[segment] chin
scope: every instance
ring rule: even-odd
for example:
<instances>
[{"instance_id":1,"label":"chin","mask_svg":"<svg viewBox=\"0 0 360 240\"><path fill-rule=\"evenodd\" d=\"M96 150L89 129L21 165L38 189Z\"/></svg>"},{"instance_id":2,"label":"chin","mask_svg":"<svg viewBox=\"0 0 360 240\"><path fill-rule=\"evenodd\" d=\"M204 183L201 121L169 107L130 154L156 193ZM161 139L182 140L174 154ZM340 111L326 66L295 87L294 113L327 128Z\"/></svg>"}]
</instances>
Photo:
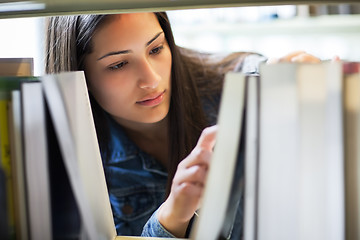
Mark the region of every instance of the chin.
<instances>
[{"instance_id":1,"label":"chin","mask_svg":"<svg viewBox=\"0 0 360 240\"><path fill-rule=\"evenodd\" d=\"M167 116L168 115L166 115L162 117L152 118L142 122L152 124L156 123L159 123L165 120Z\"/></svg>"},{"instance_id":2,"label":"chin","mask_svg":"<svg viewBox=\"0 0 360 240\"><path fill-rule=\"evenodd\" d=\"M165 120L166 118L167 120L168 112L167 110L166 112L159 114L157 114L153 116L143 117L145 118L141 119L141 122L146 123L152 124L153 123L159 123Z\"/></svg>"}]
</instances>

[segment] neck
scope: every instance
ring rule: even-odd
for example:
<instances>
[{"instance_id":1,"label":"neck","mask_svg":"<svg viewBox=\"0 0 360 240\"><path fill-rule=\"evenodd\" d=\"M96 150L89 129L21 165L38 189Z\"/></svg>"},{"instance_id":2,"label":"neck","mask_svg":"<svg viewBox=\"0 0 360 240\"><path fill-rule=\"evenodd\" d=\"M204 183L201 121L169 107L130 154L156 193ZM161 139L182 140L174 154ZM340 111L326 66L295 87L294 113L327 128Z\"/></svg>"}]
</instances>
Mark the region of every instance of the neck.
<instances>
[{"instance_id":1,"label":"neck","mask_svg":"<svg viewBox=\"0 0 360 240\"><path fill-rule=\"evenodd\" d=\"M152 141L167 140L168 119L166 116L164 119L156 123L139 123L128 125L127 126L121 125L124 127L125 131L132 140L135 139L140 138L145 140Z\"/></svg>"},{"instance_id":2,"label":"neck","mask_svg":"<svg viewBox=\"0 0 360 240\"><path fill-rule=\"evenodd\" d=\"M165 117L164 119L156 123L142 123L126 124L126 126L122 125L125 131L128 136L140 149L156 158L164 167L167 167L168 151L169 142L168 141L168 128L169 126L168 121L168 117Z\"/></svg>"}]
</instances>

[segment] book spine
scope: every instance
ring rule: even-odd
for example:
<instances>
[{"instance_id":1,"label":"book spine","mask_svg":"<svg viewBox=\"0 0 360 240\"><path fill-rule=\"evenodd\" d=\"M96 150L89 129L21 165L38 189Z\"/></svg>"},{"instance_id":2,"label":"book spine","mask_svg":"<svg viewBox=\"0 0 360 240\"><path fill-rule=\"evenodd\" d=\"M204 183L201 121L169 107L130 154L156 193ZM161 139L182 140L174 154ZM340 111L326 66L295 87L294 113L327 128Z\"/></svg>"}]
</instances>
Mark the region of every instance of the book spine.
<instances>
[{"instance_id":1,"label":"book spine","mask_svg":"<svg viewBox=\"0 0 360 240\"><path fill-rule=\"evenodd\" d=\"M360 100L359 96L360 92L360 63L356 62L346 62L343 64L344 106L344 133L345 155L345 195L346 207L345 211L346 239L360 239L360 160L360 152L359 148L360 142Z\"/></svg>"},{"instance_id":2,"label":"book spine","mask_svg":"<svg viewBox=\"0 0 360 240\"><path fill-rule=\"evenodd\" d=\"M6 198L6 181L4 172L2 168L0 166L0 210L1 214L0 219L0 239L7 239L9 238L8 231L9 230L8 225L7 203Z\"/></svg>"},{"instance_id":3,"label":"book spine","mask_svg":"<svg viewBox=\"0 0 360 240\"><path fill-rule=\"evenodd\" d=\"M8 100L1 99L0 102L0 131L1 161L1 165L3 169L5 175L6 183L6 190L7 200L6 198L7 206L8 218L9 228L9 232L10 236L13 236L15 231L14 230L15 226L14 215L13 192L12 170L10 152L10 148L8 128Z\"/></svg>"}]
</instances>

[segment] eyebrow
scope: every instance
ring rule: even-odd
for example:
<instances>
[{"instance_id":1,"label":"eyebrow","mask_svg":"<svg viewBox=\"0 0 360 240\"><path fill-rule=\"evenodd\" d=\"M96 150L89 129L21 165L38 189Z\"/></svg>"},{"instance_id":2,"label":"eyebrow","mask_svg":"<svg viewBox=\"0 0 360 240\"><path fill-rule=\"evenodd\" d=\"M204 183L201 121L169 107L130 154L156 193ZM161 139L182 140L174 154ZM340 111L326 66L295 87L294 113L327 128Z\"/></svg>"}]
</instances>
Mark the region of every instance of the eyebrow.
<instances>
[{"instance_id":1,"label":"eyebrow","mask_svg":"<svg viewBox=\"0 0 360 240\"><path fill-rule=\"evenodd\" d=\"M110 52L97 59L97 61L98 61L109 56L117 55L122 54L126 54L131 52L131 50L124 50L120 51L116 51ZM160 35L164 33L163 30L162 32L158 32L153 38L146 43L146 46L148 46L157 39Z\"/></svg>"}]
</instances>

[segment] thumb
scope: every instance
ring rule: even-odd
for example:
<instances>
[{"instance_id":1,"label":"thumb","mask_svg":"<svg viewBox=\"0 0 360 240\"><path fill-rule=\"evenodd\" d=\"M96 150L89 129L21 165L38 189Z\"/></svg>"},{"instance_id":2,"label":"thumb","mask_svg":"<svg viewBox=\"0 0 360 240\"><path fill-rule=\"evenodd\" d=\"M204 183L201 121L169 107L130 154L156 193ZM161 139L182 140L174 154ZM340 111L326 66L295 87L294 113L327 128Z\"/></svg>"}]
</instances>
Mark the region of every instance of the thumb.
<instances>
[{"instance_id":1,"label":"thumb","mask_svg":"<svg viewBox=\"0 0 360 240\"><path fill-rule=\"evenodd\" d=\"M217 125L213 125L215 126L208 127L203 130L199 138L197 145L199 147L205 149L209 151L213 151L214 146L216 141L216 135L218 127Z\"/></svg>"}]
</instances>

